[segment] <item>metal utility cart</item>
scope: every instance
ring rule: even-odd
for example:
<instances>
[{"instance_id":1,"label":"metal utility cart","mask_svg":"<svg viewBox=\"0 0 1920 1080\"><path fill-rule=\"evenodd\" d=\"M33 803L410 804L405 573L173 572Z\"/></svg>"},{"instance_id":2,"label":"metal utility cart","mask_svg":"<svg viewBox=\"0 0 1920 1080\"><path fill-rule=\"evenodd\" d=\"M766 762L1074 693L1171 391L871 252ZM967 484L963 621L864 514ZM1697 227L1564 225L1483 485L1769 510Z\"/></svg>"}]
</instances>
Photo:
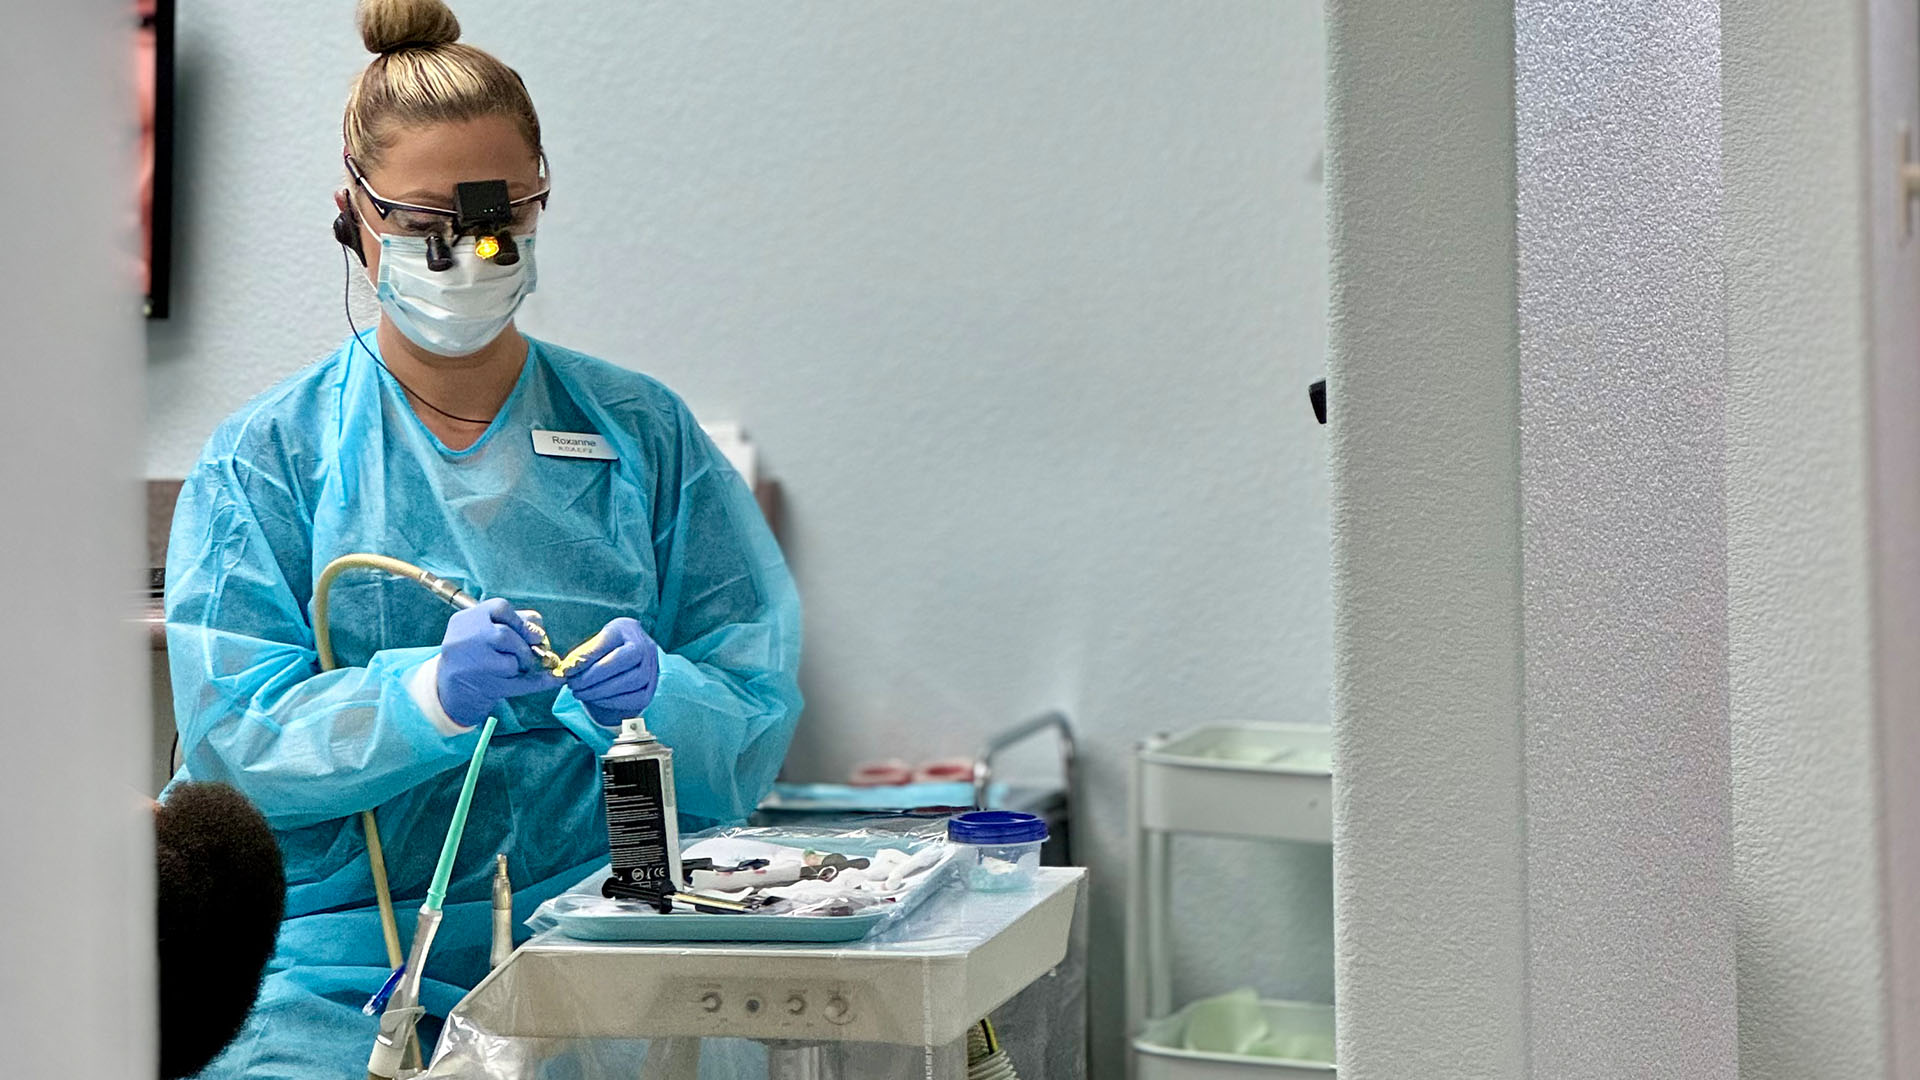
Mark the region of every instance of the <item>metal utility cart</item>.
<instances>
[{"instance_id":1,"label":"metal utility cart","mask_svg":"<svg viewBox=\"0 0 1920 1080\"><path fill-rule=\"evenodd\" d=\"M1162 735L1143 742L1136 751L1129 811L1133 856L1129 877L1128 938L1128 1030L1132 1039L1130 1074L1137 1080L1332 1080L1332 1007L1315 1003L1264 1001L1260 1007L1272 1032L1305 1038L1329 1048L1324 1061L1210 1053L1185 1046L1187 1010L1174 1011L1172 996L1170 847L1173 834L1182 833L1314 844L1331 844L1331 735L1327 728L1268 724L1208 726L1174 736Z\"/></svg>"}]
</instances>

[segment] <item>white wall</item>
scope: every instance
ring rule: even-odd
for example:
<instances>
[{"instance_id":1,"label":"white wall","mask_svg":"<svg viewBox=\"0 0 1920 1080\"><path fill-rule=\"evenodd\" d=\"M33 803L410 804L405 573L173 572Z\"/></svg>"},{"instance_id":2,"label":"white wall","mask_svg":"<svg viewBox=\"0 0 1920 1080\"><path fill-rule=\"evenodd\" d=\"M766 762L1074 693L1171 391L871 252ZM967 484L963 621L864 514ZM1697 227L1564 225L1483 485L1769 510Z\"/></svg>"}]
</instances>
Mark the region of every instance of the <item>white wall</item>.
<instances>
[{"instance_id":1,"label":"white wall","mask_svg":"<svg viewBox=\"0 0 1920 1080\"><path fill-rule=\"evenodd\" d=\"M1903 0L1818 5L1619 4L1605 25L1562 5L1481 5L1440 32L1408 32L1376 5L1334 5L1331 155L1334 238L1335 513L1339 715L1342 1076L1527 1076L1728 1075L1718 904L1734 919L1741 1078L1910 1077L1920 1065L1920 722L1920 422L1920 240L1899 230L1896 131L1920 112L1920 13ZM1478 124L1500 108L1491 85L1503 55L1518 54L1519 420L1495 393L1476 411L1465 393L1505 365L1502 322L1488 309L1508 286L1472 168L1502 163L1502 134ZM1514 719L1499 664L1505 432L1519 458L1522 707ZM1674 598L1695 604L1716 572L1725 572L1726 702L1707 681L1720 614L1709 604L1676 620ZM1715 391L1718 266L1725 275L1724 500L1711 487L1722 397ZM1714 94L1724 107L1724 218L1712 210ZM1571 511L1599 516L1583 557L1553 542ZM1615 813L1635 800L1668 827L1638 837ZM1610 706L1661 673L1639 724ZM1400 186L1385 163L1410 149L1432 167ZM1396 365L1426 324L1440 363ZM1568 578L1619 577L1618 585L1566 602ZM1623 479L1645 485L1703 484L1638 504ZM1716 709L1725 709L1731 778L1714 762ZM1524 822L1526 858L1516 874L1503 825ZM1608 1030L1663 993L1670 1014ZM1636 583L1690 564L1666 592L1636 594ZM1731 794L1731 863L1711 837ZM1450 130L1420 111L1430 97L1459 109ZM1622 895L1618 869L1639 866L1644 896ZM1613 736L1567 756L1561 740L1586 740L1598 724ZM1724 507L1725 560L1716 568L1712 532ZM1510 10L1522 28L1511 50L1497 35ZM1586 829L1593 839L1572 863L1564 840ZM1633 145L1669 123L1654 146L1658 167ZM1701 255L1724 223L1723 260ZM1596 641L1614 612L1639 617ZM1647 787L1697 777L1655 801ZM1726 21L1715 80L1715 16ZM1625 143L1596 161L1580 149ZM1502 928L1525 938L1523 963Z\"/></svg>"},{"instance_id":2,"label":"white wall","mask_svg":"<svg viewBox=\"0 0 1920 1080\"><path fill-rule=\"evenodd\" d=\"M1920 243L1901 229L1896 170L1899 128L1920 118L1920 16L1912 4L1867 2L1728 10L1729 323L1734 397L1729 444L1735 792L1743 1077L1911 1076L1920 1065L1920 816L1913 777L1920 768L1920 678L1912 659L1920 643L1920 371Z\"/></svg>"},{"instance_id":3,"label":"white wall","mask_svg":"<svg viewBox=\"0 0 1920 1080\"><path fill-rule=\"evenodd\" d=\"M474 0L455 5L471 39L523 72L541 109L557 184L527 329L661 376L708 418L743 421L787 490L787 546L807 604L806 714L789 773L830 778L859 757L967 753L993 728L1052 705L1067 708L1088 740L1082 837L1096 871L1094 996L1103 1076L1116 1066L1125 756L1141 735L1223 717L1324 720L1330 669L1324 432L1312 423L1304 388L1324 367L1321 6L1297 1L842 4L522 4ZM149 472L179 475L221 415L343 338L340 255L328 236L343 90L363 60L347 6L191 0L181 7L183 127L178 317L152 333ZM1209 845L1181 850L1203 875L1227 860L1252 860L1243 911L1205 911L1180 971L1186 994L1257 980L1271 992L1326 1000L1332 992L1327 857Z\"/></svg>"},{"instance_id":4,"label":"white wall","mask_svg":"<svg viewBox=\"0 0 1920 1080\"><path fill-rule=\"evenodd\" d=\"M1890 1075L1904 1079L1920 1073L1920 781L1920 651L1920 243L1900 222L1899 134L1904 127L1920 141L1920 7L1906 0L1867 0L1866 48L1869 92L1863 141L1873 359L1870 370L1872 450L1871 488L1875 686L1885 888L1887 987L1885 1002Z\"/></svg>"},{"instance_id":5,"label":"white wall","mask_svg":"<svg viewBox=\"0 0 1920 1080\"><path fill-rule=\"evenodd\" d=\"M1734 935L1726 897L1730 858L1724 467L1726 381L1722 289L1718 6L1709 0L1397 4L1332 4L1329 135L1333 302L1330 366L1334 425L1337 791L1335 817L1340 1073L1344 1080L1732 1078L1736 1056Z\"/></svg>"},{"instance_id":6,"label":"white wall","mask_svg":"<svg viewBox=\"0 0 1920 1080\"><path fill-rule=\"evenodd\" d=\"M1866 126L1866 4L1724 6L1727 196L1729 661L1733 724L1735 847L1734 905L1738 947L1742 1080L1796 1080L1811 1076L1893 1077L1886 1030L1883 885L1873 677L1869 518L1870 321Z\"/></svg>"},{"instance_id":7,"label":"white wall","mask_svg":"<svg viewBox=\"0 0 1920 1080\"><path fill-rule=\"evenodd\" d=\"M133 40L130 5L0 6L0 128L9 150L0 155L0 186L14 207L6 225L13 256L0 265L0 312L9 382L0 405L6 452L0 463L0 579L14 628L14 667L0 715L0 867L6 887L0 907L0 1049L7 1075L117 1080L155 1075L152 817L143 797L147 735L143 637L131 621L140 588L137 490L141 375L136 270L130 255L135 227L135 98L129 74Z\"/></svg>"}]
</instances>

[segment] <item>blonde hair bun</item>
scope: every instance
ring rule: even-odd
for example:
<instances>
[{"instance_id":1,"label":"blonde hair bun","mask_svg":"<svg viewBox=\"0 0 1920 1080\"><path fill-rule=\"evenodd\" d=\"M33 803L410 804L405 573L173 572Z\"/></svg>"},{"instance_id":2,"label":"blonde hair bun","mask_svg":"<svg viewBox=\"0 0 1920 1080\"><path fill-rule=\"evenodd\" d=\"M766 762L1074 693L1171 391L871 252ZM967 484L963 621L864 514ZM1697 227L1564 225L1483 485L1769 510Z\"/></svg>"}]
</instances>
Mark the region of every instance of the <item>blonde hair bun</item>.
<instances>
[{"instance_id":1,"label":"blonde hair bun","mask_svg":"<svg viewBox=\"0 0 1920 1080\"><path fill-rule=\"evenodd\" d=\"M358 0L358 23L367 48L377 54L362 70L350 89L341 125L346 152L364 167L373 169L401 130L494 115L511 119L525 138L530 153L537 155L541 147L539 120L522 78L491 53L459 41L460 25L443 0Z\"/></svg>"},{"instance_id":2,"label":"blonde hair bun","mask_svg":"<svg viewBox=\"0 0 1920 1080\"><path fill-rule=\"evenodd\" d=\"M358 8L358 25L365 46L371 53L386 54L409 48L441 46L458 42L461 27L451 9L441 0L360 0Z\"/></svg>"}]
</instances>

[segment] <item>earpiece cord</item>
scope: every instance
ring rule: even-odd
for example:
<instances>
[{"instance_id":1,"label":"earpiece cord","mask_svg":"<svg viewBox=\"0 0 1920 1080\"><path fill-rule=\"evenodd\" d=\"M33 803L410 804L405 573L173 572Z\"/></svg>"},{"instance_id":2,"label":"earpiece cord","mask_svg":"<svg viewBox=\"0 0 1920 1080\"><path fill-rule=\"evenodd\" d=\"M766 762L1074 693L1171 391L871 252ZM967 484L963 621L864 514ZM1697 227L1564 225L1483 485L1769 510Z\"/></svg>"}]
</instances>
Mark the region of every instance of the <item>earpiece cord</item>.
<instances>
[{"instance_id":1,"label":"earpiece cord","mask_svg":"<svg viewBox=\"0 0 1920 1080\"><path fill-rule=\"evenodd\" d=\"M379 366L409 395L434 412L448 419L484 427L492 424L492 419L477 419L459 416L442 409L415 391L390 370L379 357L365 347L352 317L350 308L351 264L347 259L347 253L344 245L342 249L343 265L343 306L354 342L367 352L370 358Z\"/></svg>"}]
</instances>

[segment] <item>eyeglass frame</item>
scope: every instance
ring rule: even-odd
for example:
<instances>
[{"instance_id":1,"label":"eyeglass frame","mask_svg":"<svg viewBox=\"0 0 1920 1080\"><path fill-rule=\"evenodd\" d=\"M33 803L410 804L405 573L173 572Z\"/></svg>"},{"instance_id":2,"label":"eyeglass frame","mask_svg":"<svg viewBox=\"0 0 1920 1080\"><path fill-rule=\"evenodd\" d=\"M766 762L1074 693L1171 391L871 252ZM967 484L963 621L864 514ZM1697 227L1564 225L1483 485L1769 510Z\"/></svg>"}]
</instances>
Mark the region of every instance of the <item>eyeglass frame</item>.
<instances>
[{"instance_id":1,"label":"eyeglass frame","mask_svg":"<svg viewBox=\"0 0 1920 1080\"><path fill-rule=\"evenodd\" d=\"M352 180L366 195L380 219L384 221L395 211L422 213L449 219L448 235L457 235L452 223L458 220L458 211L403 202L384 198L374 191L350 153L343 150L343 161ZM538 192L507 202L508 211L537 201L544 213L551 191L550 174L544 150L538 153L541 180L547 183Z\"/></svg>"}]
</instances>

